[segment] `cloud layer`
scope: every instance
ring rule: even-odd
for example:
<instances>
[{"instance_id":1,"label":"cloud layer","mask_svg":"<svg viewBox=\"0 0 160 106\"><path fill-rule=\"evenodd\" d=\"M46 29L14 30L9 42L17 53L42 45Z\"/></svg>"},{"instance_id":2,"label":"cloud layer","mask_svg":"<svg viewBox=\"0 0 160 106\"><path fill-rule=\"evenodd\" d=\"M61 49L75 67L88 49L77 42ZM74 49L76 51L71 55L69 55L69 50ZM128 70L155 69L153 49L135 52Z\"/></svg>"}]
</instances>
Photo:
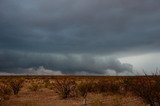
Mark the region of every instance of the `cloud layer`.
<instances>
[{"instance_id":1,"label":"cloud layer","mask_svg":"<svg viewBox=\"0 0 160 106\"><path fill-rule=\"evenodd\" d=\"M57 71L46 69L42 66L41 66L37 68L24 68L26 69L21 68L17 69L23 71L18 73L4 72L0 72L0 75L61 75L63 74L59 71Z\"/></svg>"},{"instance_id":2,"label":"cloud layer","mask_svg":"<svg viewBox=\"0 0 160 106\"><path fill-rule=\"evenodd\" d=\"M51 54L38 54L32 53L28 54L24 53L6 52L8 53L1 53L0 56L2 63L0 64L1 70L9 72L22 73L28 73L28 67L30 71L29 72L33 71L33 73L37 71L34 70L41 70L41 71L38 72L43 72L42 67L37 69L37 67L42 66L43 66L48 69L53 70L58 70L62 72L60 73L67 74L72 74L81 73L86 72L84 73L101 74L107 74L108 72L108 70L113 70L117 72L117 73L121 73L127 71L132 72L133 68L132 65L128 64L123 64L118 60L116 58L110 57L103 57L87 55L69 55ZM27 71L25 70L26 68L27 70Z\"/></svg>"},{"instance_id":3,"label":"cloud layer","mask_svg":"<svg viewBox=\"0 0 160 106\"><path fill-rule=\"evenodd\" d=\"M132 1L128 0L103 0L99 1L95 0L82 0L78 1L72 0L53 0L55 1L45 0L1 0L0 5L0 71L12 72L19 68L26 68L43 66L49 69L62 71L62 73L74 73L78 72L97 73L106 73L107 69L115 70L116 72L131 71L133 66L128 64L123 64L118 61L119 57L132 55L135 54L142 54L150 52L159 52L160 40L160 1L156 0L136 0Z\"/></svg>"}]
</instances>

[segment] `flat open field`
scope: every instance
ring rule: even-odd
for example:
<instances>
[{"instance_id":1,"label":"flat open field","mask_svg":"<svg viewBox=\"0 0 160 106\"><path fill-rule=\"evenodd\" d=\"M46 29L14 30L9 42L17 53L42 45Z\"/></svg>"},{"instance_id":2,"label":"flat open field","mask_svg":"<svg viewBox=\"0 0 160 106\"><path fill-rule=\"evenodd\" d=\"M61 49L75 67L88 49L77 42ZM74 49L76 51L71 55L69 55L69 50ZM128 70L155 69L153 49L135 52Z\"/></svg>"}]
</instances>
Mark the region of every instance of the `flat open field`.
<instances>
[{"instance_id":1,"label":"flat open field","mask_svg":"<svg viewBox=\"0 0 160 106\"><path fill-rule=\"evenodd\" d=\"M160 76L134 76L130 77L110 76L0 76L0 105L5 106L84 106L82 105L89 106L147 106L148 104L153 105L159 106L160 94Z\"/></svg>"}]
</instances>

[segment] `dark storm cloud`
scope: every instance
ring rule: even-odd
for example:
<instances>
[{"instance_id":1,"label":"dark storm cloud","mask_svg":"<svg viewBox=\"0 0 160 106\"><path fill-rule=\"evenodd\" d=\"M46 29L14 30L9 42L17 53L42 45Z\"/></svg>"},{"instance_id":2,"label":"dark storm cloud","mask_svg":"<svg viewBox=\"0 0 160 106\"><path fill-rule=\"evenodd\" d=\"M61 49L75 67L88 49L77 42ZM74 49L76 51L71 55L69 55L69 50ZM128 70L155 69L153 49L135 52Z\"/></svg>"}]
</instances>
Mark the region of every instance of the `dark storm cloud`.
<instances>
[{"instance_id":1,"label":"dark storm cloud","mask_svg":"<svg viewBox=\"0 0 160 106\"><path fill-rule=\"evenodd\" d=\"M46 68L46 69L55 70L61 71L63 74L83 73L83 72L97 74L107 74L108 72L108 70L113 70L117 72L117 73L121 73L127 71L131 72L132 74L132 65L128 64L124 64L120 63L120 61L112 57L101 57L97 56L95 57L88 55L79 55L75 54L69 55L51 54L47 54L31 53L25 54L27 53L17 52L4 52L0 54L0 61L4 61L0 64L1 69L0 70L2 70L6 72L12 72L14 71L16 73L25 73L29 70L25 70L28 68L37 68L40 66L42 66Z\"/></svg>"},{"instance_id":2,"label":"dark storm cloud","mask_svg":"<svg viewBox=\"0 0 160 106\"><path fill-rule=\"evenodd\" d=\"M90 65L95 61L94 56L106 55L110 55L115 54L118 58L118 53L129 55L125 52L136 53L140 53L154 51L159 51L160 41L160 1L156 0L111 0L103 0L99 1L95 0L82 0L78 1L72 0L56 0L52 1L48 0L0 0L0 52L9 51L19 51L25 53L24 55L28 55L30 53L39 53L44 55L48 54L57 54L62 55L67 58L69 54L69 55L76 54L82 57L85 64ZM17 61L16 62L17 58L23 60L26 58L16 53L14 54L8 53L9 55L5 54L1 55L0 59L1 69L6 69L11 66L15 67L24 67L45 66L45 64L50 64L49 66L53 64L59 65L63 62L58 59L60 58L51 60L49 56L44 58L38 59L41 58L33 55L34 59L23 61ZM71 70L68 72L72 72L72 66L75 71L73 62L77 61L77 57L70 62L70 58L68 58L64 61L68 64L61 69L64 73L67 70ZM78 68L77 71L83 71L81 70L97 72L98 71L93 66L88 69L84 64L77 63ZM101 70L108 69L107 63L108 64L112 64L109 62L104 63L99 60L100 65L98 66ZM117 59L113 59L119 68L119 65L123 67L123 64L119 63ZM118 72L122 70L126 70L126 68L120 68ZM88 61L86 61L86 57L83 55L87 55ZM118 69L116 69L111 65L114 71ZM14 65L10 60L14 61ZM71 63L70 65L67 63Z\"/></svg>"}]
</instances>

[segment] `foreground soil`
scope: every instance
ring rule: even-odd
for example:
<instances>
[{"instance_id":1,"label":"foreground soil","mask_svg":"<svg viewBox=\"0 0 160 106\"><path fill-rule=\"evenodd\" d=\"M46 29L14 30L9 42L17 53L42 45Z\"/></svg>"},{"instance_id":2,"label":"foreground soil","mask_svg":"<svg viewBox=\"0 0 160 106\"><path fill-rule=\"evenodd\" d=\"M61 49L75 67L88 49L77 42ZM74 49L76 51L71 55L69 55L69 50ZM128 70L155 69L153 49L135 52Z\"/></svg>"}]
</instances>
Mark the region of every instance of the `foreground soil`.
<instances>
[{"instance_id":1,"label":"foreground soil","mask_svg":"<svg viewBox=\"0 0 160 106\"><path fill-rule=\"evenodd\" d=\"M83 98L81 97L70 98L64 99L60 99L58 95L52 90L46 89L42 89L40 90L35 92L27 91L22 91L17 95L12 95L9 100L5 101L2 105L3 106L82 106L82 104ZM147 106L147 105L143 103L141 99L136 97L129 93L125 95L109 94L104 94L106 93L101 94L97 94L89 93L87 97L87 102L88 106Z\"/></svg>"},{"instance_id":2,"label":"foreground soil","mask_svg":"<svg viewBox=\"0 0 160 106\"><path fill-rule=\"evenodd\" d=\"M1 103L0 106L82 106L83 100L84 100L82 96L81 98L80 96L64 99L60 99L59 95L53 90L48 88L45 88L43 87L36 91L32 91L28 89L28 86L31 82L36 81L43 82L44 78L43 76L41 77L36 77L32 76L34 77L21 77L25 79L25 83L24 83L23 87L18 94L19 95L11 95L9 99ZM106 93L88 93L86 99L87 106L148 106L148 105L144 103L142 99L134 95L130 92L127 92L123 94L116 94L108 92ZM123 79L123 77L90 77L92 78L86 77L74 77L74 80L78 82L79 81L88 79L92 80L93 79L105 79L110 81L112 80L114 81ZM65 77L62 76L60 77L53 78L48 77L46 78L54 82L55 79L60 79ZM1 77L2 81L3 80L9 77Z\"/></svg>"}]
</instances>

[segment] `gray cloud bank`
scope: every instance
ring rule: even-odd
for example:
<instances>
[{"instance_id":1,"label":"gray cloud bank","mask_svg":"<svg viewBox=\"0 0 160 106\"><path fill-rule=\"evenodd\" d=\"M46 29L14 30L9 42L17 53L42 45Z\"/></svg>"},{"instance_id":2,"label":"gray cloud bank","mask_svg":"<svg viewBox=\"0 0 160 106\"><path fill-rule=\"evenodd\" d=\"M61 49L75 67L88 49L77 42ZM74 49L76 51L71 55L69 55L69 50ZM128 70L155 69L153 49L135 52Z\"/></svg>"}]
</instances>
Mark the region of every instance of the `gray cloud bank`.
<instances>
[{"instance_id":1,"label":"gray cloud bank","mask_svg":"<svg viewBox=\"0 0 160 106\"><path fill-rule=\"evenodd\" d=\"M5 72L26 73L30 73L28 72L35 74L43 73L43 71L45 75L45 72L42 70L44 67L49 70L57 70L60 72L58 73L69 74L75 74L79 73L79 74L83 73L100 74L108 74L108 71L113 70L118 73L122 73L126 71L128 71L132 73L132 65L128 64L120 63L120 61L115 58L111 57L104 57L85 55L80 55L74 54L70 55L50 54L41 54L29 53L31 54L21 53L8 52L6 53L1 53L0 56L1 61L3 61L4 62L0 63L1 70L2 70ZM38 68L39 66L43 66L43 68ZM51 73L48 71L47 71L47 72ZM34 71L37 70L39 71Z\"/></svg>"},{"instance_id":2,"label":"gray cloud bank","mask_svg":"<svg viewBox=\"0 0 160 106\"><path fill-rule=\"evenodd\" d=\"M59 70L63 73L74 73L78 72L97 73L106 73L108 69L114 70L117 72L130 71L132 66L128 64L123 64L119 62L117 58L121 56L131 55L137 53L143 53L160 51L159 49L160 43L160 1L158 0L110 0L103 0L99 1L95 0L81 0L77 1L73 0L52 0L54 1L46 0L0 0L0 71L15 72L19 68L26 68L43 66L48 69L55 70ZM110 55L116 55L115 59ZM105 55L105 59L101 58ZM5 52L7 51L14 51L12 52Z\"/></svg>"},{"instance_id":3,"label":"gray cloud bank","mask_svg":"<svg viewBox=\"0 0 160 106\"><path fill-rule=\"evenodd\" d=\"M19 68L17 69L22 71L18 73L4 72L0 72L0 75L62 75L61 71L57 71L46 69L42 66L38 66L40 67L32 68L28 68L22 69L24 68Z\"/></svg>"}]
</instances>

